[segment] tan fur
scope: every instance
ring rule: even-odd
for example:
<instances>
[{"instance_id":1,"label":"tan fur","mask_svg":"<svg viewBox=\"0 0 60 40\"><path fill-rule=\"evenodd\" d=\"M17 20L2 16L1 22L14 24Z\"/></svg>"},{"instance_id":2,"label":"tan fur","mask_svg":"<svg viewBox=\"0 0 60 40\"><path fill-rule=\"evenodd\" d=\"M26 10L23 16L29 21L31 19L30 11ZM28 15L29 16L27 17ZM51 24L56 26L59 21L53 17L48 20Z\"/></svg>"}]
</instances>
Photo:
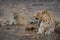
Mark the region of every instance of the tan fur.
<instances>
[{"instance_id":1,"label":"tan fur","mask_svg":"<svg viewBox=\"0 0 60 40\"><path fill-rule=\"evenodd\" d=\"M17 18L13 20L16 20L16 24L24 24L25 26L28 25L28 21L26 17L22 16L17 12L14 12L13 15L15 17ZM17 16L18 17L16 17L16 16Z\"/></svg>"},{"instance_id":2,"label":"tan fur","mask_svg":"<svg viewBox=\"0 0 60 40\"><path fill-rule=\"evenodd\" d=\"M43 34L44 33L49 34L50 31L50 34L53 30L54 32L55 25L55 21L54 17L52 13L46 10L42 10L38 12L34 15L34 19L35 18L40 21L41 21L40 26L38 32L39 33ZM47 32L44 32L45 31Z\"/></svg>"}]
</instances>

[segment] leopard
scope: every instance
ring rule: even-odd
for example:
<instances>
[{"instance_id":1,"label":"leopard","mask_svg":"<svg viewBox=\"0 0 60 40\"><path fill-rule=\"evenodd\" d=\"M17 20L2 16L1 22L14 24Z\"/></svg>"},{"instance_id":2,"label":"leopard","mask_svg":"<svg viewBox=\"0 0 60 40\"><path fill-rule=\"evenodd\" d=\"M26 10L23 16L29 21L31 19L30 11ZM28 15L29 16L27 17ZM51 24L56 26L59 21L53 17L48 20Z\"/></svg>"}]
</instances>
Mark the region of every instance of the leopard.
<instances>
[{"instance_id":1,"label":"leopard","mask_svg":"<svg viewBox=\"0 0 60 40\"><path fill-rule=\"evenodd\" d=\"M39 34L43 35L41 34L48 35L54 32L55 28L55 17L52 12L45 9L44 10L40 10L37 12L35 12L37 13L32 16L37 20L39 20L40 23L39 26L37 34Z\"/></svg>"}]
</instances>

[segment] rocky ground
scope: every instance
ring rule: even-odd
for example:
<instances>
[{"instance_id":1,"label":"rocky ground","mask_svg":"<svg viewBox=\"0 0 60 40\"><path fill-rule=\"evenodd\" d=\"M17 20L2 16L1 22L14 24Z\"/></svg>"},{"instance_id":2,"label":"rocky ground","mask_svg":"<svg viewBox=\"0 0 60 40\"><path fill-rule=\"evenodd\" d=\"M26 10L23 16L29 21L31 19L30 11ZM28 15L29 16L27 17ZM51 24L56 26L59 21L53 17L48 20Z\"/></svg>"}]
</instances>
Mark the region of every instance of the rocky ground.
<instances>
[{"instance_id":1,"label":"rocky ground","mask_svg":"<svg viewBox=\"0 0 60 40\"><path fill-rule=\"evenodd\" d=\"M28 23L32 21L36 21L33 17L34 14L38 11L44 9L46 9L54 13L55 17L55 20L60 21L60 2L59 4L60 1L58 0L48 0L50 1L46 0L47 1L41 0L36 0L38 1L34 0L0 0L0 18L10 17L11 19L13 17L12 12L14 11L18 11L20 14L21 15L24 17L26 17L28 21ZM57 29L58 30L54 30L56 31L52 34L48 36L41 36L41 34L39 38L35 37L38 36L36 34L36 30L38 29L36 29L32 31L31 30L29 31L26 30L24 25L16 25L4 26L0 26L0 40L60 40L60 33L59 35L60 32L58 28L60 28L60 24L56 25L59 27L55 29ZM32 27L33 25L31 24L30 24L26 27ZM34 25L34 27L37 27L37 22L36 25Z\"/></svg>"}]
</instances>

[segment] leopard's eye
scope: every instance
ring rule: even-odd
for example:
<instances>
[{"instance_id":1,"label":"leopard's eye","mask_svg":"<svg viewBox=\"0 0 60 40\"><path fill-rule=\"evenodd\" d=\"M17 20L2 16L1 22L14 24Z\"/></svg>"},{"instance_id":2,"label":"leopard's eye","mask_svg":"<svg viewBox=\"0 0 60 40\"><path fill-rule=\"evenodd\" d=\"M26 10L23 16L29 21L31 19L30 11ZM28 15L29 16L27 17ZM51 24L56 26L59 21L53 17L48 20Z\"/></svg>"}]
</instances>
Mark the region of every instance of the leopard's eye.
<instances>
[{"instance_id":1,"label":"leopard's eye","mask_svg":"<svg viewBox=\"0 0 60 40\"><path fill-rule=\"evenodd\" d=\"M38 18L34 18L37 20L38 20Z\"/></svg>"}]
</instances>

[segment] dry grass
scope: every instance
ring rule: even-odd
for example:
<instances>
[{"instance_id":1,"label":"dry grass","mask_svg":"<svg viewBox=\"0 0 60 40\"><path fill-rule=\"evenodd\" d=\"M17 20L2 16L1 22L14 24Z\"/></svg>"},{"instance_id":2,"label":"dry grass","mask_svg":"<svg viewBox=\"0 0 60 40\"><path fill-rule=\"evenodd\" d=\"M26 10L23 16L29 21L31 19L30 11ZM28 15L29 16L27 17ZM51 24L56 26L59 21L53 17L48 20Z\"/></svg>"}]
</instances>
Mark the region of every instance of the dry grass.
<instances>
[{"instance_id":1,"label":"dry grass","mask_svg":"<svg viewBox=\"0 0 60 40\"><path fill-rule=\"evenodd\" d=\"M49 38L50 40L56 40L58 36L58 34L54 33L48 36L44 36L44 35L37 35L37 32L36 31L32 31L32 30L31 31L27 31L25 30L27 28L24 25L18 24L17 25L13 25L13 26L5 26L5 27L3 27L0 29L0 32L2 30L8 33L11 33L13 34L20 39L21 37L23 40L26 40L26 39L31 39L31 40L48 40ZM29 27L36 27L35 25L27 26L29 28ZM13 30L15 30L14 32ZM34 29L35 30L35 29ZM13 32L12 31L13 31ZM25 39L24 39L25 38Z\"/></svg>"}]
</instances>

